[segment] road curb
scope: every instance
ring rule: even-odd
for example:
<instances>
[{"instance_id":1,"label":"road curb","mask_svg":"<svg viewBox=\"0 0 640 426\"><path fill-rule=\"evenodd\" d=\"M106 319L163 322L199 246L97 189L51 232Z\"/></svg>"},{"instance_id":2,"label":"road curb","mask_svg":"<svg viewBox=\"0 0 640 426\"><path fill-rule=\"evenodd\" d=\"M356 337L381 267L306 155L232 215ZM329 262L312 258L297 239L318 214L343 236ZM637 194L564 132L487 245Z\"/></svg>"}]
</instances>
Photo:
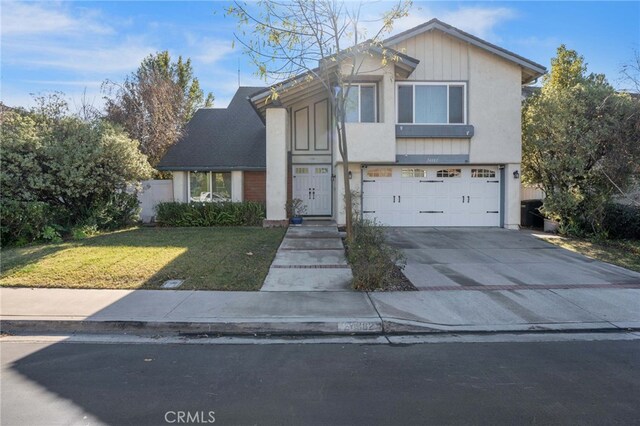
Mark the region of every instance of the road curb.
<instances>
[{"instance_id":1,"label":"road curb","mask_svg":"<svg viewBox=\"0 0 640 426\"><path fill-rule=\"evenodd\" d=\"M1 319L3 333L97 333L132 332L148 334L205 334L228 335L354 335L378 335L383 333L381 320L364 319L343 319L333 320L303 321L287 319L263 321L230 321L208 322L169 322L147 321L106 321L84 320L41 320L19 319Z\"/></svg>"},{"instance_id":2,"label":"road curb","mask_svg":"<svg viewBox=\"0 0 640 426\"><path fill-rule=\"evenodd\" d=\"M563 323L499 325L451 325L426 323L394 318L385 318L381 321L370 318L302 321L282 318L278 320L262 321L177 322L137 321L55 320L15 319L1 319L2 331L11 334L65 334L84 333L91 334L132 333L150 335L214 335L245 336L284 335L293 336L312 335L353 336L358 335L367 336L378 335L475 334L510 333L589 332L640 331L640 324L617 324L605 322L589 323Z\"/></svg>"},{"instance_id":3,"label":"road curb","mask_svg":"<svg viewBox=\"0 0 640 426\"><path fill-rule=\"evenodd\" d=\"M503 333L526 332L598 332L621 331L635 331L640 330L640 323L631 323L619 324L605 321L599 322L552 323L530 323L514 324L458 325L438 324L384 317L382 322L385 333L390 334L420 334L443 333Z\"/></svg>"}]
</instances>

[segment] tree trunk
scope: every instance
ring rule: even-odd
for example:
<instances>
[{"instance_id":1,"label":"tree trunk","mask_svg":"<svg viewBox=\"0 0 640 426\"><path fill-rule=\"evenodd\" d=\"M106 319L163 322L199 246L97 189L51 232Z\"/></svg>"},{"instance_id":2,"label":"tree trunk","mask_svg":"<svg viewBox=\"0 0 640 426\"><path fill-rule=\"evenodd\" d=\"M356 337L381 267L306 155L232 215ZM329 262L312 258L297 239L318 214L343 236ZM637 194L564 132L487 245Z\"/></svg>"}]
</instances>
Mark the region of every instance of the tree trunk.
<instances>
[{"instance_id":1,"label":"tree trunk","mask_svg":"<svg viewBox=\"0 0 640 426\"><path fill-rule=\"evenodd\" d=\"M341 117L341 125L338 133L340 149L343 162L343 179L345 195L344 199L345 205L346 232L347 240L351 240L352 236L352 223L353 213L349 174L349 166L346 131L344 120L344 117Z\"/></svg>"}]
</instances>

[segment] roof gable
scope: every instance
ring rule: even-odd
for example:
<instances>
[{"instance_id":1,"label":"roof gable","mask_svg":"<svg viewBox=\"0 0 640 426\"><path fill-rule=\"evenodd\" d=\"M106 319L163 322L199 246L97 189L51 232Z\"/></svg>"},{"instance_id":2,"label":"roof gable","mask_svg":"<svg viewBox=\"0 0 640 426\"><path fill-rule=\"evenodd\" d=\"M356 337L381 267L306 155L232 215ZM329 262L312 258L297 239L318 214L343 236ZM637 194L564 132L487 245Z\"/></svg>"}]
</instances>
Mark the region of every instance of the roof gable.
<instances>
[{"instance_id":1,"label":"roof gable","mask_svg":"<svg viewBox=\"0 0 640 426\"><path fill-rule=\"evenodd\" d=\"M522 83L529 83L547 72L544 66L523 57L479 38L434 18L429 21L384 40L382 44L392 46L423 33L430 31L437 30L457 39L475 46L520 66L523 72Z\"/></svg>"},{"instance_id":2,"label":"roof gable","mask_svg":"<svg viewBox=\"0 0 640 426\"><path fill-rule=\"evenodd\" d=\"M266 136L264 124L247 98L252 93L260 89L259 87L240 87L227 108L202 108L197 111L185 127L185 134L180 140L170 147L157 166L158 170L194 170L203 171L207 170L218 171L241 170L264 170L266 166Z\"/></svg>"}]
</instances>

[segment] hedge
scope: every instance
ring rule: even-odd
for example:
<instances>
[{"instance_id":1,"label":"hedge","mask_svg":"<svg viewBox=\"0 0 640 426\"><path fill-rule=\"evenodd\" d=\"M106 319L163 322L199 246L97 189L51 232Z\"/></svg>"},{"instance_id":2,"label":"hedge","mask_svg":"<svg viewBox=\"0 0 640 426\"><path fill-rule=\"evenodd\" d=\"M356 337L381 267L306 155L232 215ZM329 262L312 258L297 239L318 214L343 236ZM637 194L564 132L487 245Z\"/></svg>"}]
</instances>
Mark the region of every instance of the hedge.
<instances>
[{"instance_id":1,"label":"hedge","mask_svg":"<svg viewBox=\"0 0 640 426\"><path fill-rule=\"evenodd\" d=\"M605 211L604 228L610 238L640 239L640 206L615 204L615 202L607 205Z\"/></svg>"},{"instance_id":2,"label":"hedge","mask_svg":"<svg viewBox=\"0 0 640 426\"><path fill-rule=\"evenodd\" d=\"M265 207L262 203L252 202L230 202L218 203L196 202L189 203L169 202L161 203L156 206L156 222L161 226L184 227L232 226L257 226L262 225L262 221L266 216L266 211Z\"/></svg>"}]
</instances>

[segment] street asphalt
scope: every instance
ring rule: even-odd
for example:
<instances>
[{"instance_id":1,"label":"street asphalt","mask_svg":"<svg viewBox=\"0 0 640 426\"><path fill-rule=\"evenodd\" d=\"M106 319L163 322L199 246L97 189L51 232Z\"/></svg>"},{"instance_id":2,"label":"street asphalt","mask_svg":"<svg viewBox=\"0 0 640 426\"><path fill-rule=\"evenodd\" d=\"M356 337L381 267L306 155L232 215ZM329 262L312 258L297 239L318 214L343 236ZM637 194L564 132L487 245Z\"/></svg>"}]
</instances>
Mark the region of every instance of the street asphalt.
<instances>
[{"instance_id":1,"label":"street asphalt","mask_svg":"<svg viewBox=\"0 0 640 426\"><path fill-rule=\"evenodd\" d=\"M236 425L338 425L523 424L637 424L640 416L640 340L622 341L594 341L440 343L407 345L320 344L222 345L27 343L2 343L1 424L8 425L94 424L143 425L177 424L181 412L202 424Z\"/></svg>"}]
</instances>

